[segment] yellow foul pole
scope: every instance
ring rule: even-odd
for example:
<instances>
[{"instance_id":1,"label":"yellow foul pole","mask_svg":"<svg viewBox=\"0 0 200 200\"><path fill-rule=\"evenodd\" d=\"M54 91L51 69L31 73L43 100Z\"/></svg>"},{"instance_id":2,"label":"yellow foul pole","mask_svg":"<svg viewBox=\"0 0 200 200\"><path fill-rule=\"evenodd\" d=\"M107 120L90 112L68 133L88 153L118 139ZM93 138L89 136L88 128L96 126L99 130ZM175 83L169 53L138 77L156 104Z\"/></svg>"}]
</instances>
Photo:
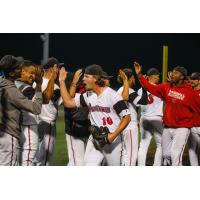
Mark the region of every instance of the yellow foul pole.
<instances>
[{"instance_id":1,"label":"yellow foul pole","mask_svg":"<svg viewBox=\"0 0 200 200\"><path fill-rule=\"evenodd\" d=\"M162 82L166 82L167 80L168 65L168 46L163 46L163 63L162 78Z\"/></svg>"}]
</instances>

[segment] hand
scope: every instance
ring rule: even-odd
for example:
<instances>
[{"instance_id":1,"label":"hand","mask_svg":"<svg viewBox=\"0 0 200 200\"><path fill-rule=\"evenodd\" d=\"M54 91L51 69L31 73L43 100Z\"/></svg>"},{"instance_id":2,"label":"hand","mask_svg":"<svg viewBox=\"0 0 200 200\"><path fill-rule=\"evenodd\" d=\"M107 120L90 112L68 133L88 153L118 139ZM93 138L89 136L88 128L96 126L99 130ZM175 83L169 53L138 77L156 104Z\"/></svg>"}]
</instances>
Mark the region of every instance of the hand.
<instances>
[{"instance_id":1,"label":"hand","mask_svg":"<svg viewBox=\"0 0 200 200\"><path fill-rule=\"evenodd\" d=\"M42 68L40 66L36 66L35 75L35 81L37 85L42 85L42 81L43 73Z\"/></svg>"},{"instance_id":2,"label":"hand","mask_svg":"<svg viewBox=\"0 0 200 200\"><path fill-rule=\"evenodd\" d=\"M172 81L172 72L170 70L167 75L167 81L170 82Z\"/></svg>"},{"instance_id":3,"label":"hand","mask_svg":"<svg viewBox=\"0 0 200 200\"><path fill-rule=\"evenodd\" d=\"M140 74L141 74L142 70L142 66L139 65L139 63L135 62L134 61L134 65L135 71L137 75Z\"/></svg>"},{"instance_id":4,"label":"hand","mask_svg":"<svg viewBox=\"0 0 200 200\"><path fill-rule=\"evenodd\" d=\"M56 63L53 67L54 80L56 80L58 77L59 69Z\"/></svg>"},{"instance_id":5,"label":"hand","mask_svg":"<svg viewBox=\"0 0 200 200\"><path fill-rule=\"evenodd\" d=\"M76 71L74 75L72 83L75 85L77 84L82 74L82 69L80 69Z\"/></svg>"},{"instance_id":6,"label":"hand","mask_svg":"<svg viewBox=\"0 0 200 200\"><path fill-rule=\"evenodd\" d=\"M119 75L120 77L123 81L124 82L128 80L127 76L126 75L123 70L120 69L119 71Z\"/></svg>"},{"instance_id":7,"label":"hand","mask_svg":"<svg viewBox=\"0 0 200 200\"><path fill-rule=\"evenodd\" d=\"M67 73L69 73L64 69L66 68L62 67L59 72L59 82L65 81L67 77Z\"/></svg>"}]
</instances>

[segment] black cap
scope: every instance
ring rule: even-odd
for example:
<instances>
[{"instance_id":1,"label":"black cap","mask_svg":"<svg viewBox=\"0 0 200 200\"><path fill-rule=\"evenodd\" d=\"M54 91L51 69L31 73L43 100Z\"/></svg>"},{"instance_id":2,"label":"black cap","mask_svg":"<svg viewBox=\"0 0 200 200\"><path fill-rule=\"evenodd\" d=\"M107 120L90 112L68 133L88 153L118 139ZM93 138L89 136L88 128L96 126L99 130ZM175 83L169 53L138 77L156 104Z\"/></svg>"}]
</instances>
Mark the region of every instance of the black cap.
<instances>
[{"instance_id":1,"label":"black cap","mask_svg":"<svg viewBox=\"0 0 200 200\"><path fill-rule=\"evenodd\" d=\"M22 57L16 57L12 55L5 55L0 61L0 70L7 71L11 71L19 67L22 67L24 63L24 58Z\"/></svg>"},{"instance_id":2,"label":"black cap","mask_svg":"<svg viewBox=\"0 0 200 200\"><path fill-rule=\"evenodd\" d=\"M179 66L176 67L172 70L177 71L181 73L182 73L182 75L186 77L187 75L187 69L183 67Z\"/></svg>"},{"instance_id":3,"label":"black cap","mask_svg":"<svg viewBox=\"0 0 200 200\"><path fill-rule=\"evenodd\" d=\"M195 80L200 80L200 73L199 72L195 72L191 74L190 79Z\"/></svg>"},{"instance_id":4,"label":"black cap","mask_svg":"<svg viewBox=\"0 0 200 200\"><path fill-rule=\"evenodd\" d=\"M147 72L147 76L156 75L160 75L159 71L157 70L159 69L154 68L150 68Z\"/></svg>"},{"instance_id":5,"label":"black cap","mask_svg":"<svg viewBox=\"0 0 200 200\"><path fill-rule=\"evenodd\" d=\"M94 64L87 66L85 69L85 74L94 75L98 75L102 77L102 78L109 79L113 77L111 76L110 76L105 72L103 70L101 66L96 64Z\"/></svg>"},{"instance_id":6,"label":"black cap","mask_svg":"<svg viewBox=\"0 0 200 200\"><path fill-rule=\"evenodd\" d=\"M59 67L65 64L63 63L61 63L58 61L59 60L53 57L49 57L51 58L47 58L49 59L46 61L47 62L43 64L43 68L46 69L48 69L54 66L55 64Z\"/></svg>"}]
</instances>

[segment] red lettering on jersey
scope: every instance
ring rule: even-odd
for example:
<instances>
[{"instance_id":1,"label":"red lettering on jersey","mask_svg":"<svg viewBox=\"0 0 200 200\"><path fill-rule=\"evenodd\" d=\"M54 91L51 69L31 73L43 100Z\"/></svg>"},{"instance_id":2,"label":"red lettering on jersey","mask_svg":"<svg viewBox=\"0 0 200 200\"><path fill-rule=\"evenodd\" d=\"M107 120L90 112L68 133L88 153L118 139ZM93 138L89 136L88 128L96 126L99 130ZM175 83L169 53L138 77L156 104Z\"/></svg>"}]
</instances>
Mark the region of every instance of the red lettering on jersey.
<instances>
[{"instance_id":1,"label":"red lettering on jersey","mask_svg":"<svg viewBox=\"0 0 200 200\"><path fill-rule=\"evenodd\" d=\"M108 123L108 125L112 125L113 123L113 121L111 117L106 117L108 118L104 117L102 118L103 122L103 124L105 127Z\"/></svg>"},{"instance_id":2,"label":"red lettering on jersey","mask_svg":"<svg viewBox=\"0 0 200 200\"><path fill-rule=\"evenodd\" d=\"M148 96L148 104L152 104L154 101L153 96L154 95L150 94Z\"/></svg>"}]
</instances>

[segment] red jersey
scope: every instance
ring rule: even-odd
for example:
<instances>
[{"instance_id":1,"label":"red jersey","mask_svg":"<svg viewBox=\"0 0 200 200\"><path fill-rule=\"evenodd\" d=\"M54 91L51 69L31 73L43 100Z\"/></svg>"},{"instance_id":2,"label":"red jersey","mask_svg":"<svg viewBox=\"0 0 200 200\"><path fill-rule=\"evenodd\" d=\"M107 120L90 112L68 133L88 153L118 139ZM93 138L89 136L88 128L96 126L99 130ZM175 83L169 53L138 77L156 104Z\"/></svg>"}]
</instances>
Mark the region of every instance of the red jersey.
<instances>
[{"instance_id":1,"label":"red jersey","mask_svg":"<svg viewBox=\"0 0 200 200\"><path fill-rule=\"evenodd\" d=\"M143 76L139 76L139 80L144 89L148 91L154 95L162 99L165 103L163 116L163 120L165 127L172 128L189 128L193 127L193 123L194 113L198 111L196 109L197 105L197 102L195 96L196 96L193 89L192 89L190 85L186 84L180 87L175 86L177 85L172 85L168 83L164 83L157 85L153 85L148 82Z\"/></svg>"}]
</instances>

